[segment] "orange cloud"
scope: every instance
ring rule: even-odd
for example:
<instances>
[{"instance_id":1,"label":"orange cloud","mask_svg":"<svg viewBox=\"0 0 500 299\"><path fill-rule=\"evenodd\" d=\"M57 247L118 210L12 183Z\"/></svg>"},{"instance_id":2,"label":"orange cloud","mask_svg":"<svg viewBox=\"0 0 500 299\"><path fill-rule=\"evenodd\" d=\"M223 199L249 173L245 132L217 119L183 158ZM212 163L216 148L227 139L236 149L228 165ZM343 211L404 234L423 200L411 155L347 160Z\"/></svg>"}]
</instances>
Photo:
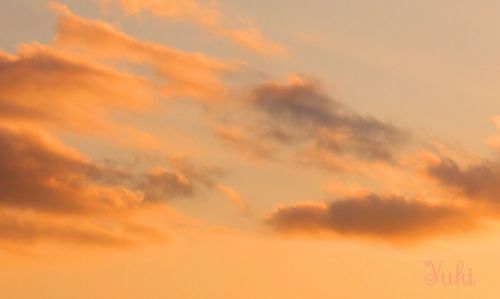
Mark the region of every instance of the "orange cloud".
<instances>
[{"instance_id":1,"label":"orange cloud","mask_svg":"<svg viewBox=\"0 0 500 299\"><path fill-rule=\"evenodd\" d=\"M212 188L215 184L213 177L216 171L211 168L200 167L179 159L172 159L169 168L154 168L149 171L142 171L115 163L100 164L85 156L77 150L67 146L43 131L29 126L0 123L0 215L5 215L0 222L0 242L26 243L46 240L68 243L114 245L130 245L145 241L163 241L166 237L164 230L132 220L136 214L153 206L160 208L168 200L192 196L202 188Z\"/></svg>"},{"instance_id":2,"label":"orange cloud","mask_svg":"<svg viewBox=\"0 0 500 299\"><path fill-rule=\"evenodd\" d=\"M221 76L232 71L234 66L199 53L187 53L155 43L141 42L117 30L102 21L86 20L75 15L64 5L52 3L51 7L59 13L59 31L55 42L49 46L36 43L20 45L15 53L11 54L0 51L0 115L4 121L23 123L34 123L47 129L69 130L73 133L82 133L106 137L113 136L113 141L129 145L133 142L134 147L162 148L169 147L154 134L146 132L134 124L135 116L140 117L157 110L161 98L189 97L206 100L224 97L226 88ZM155 74L138 74L137 69L126 63L149 66Z\"/></svg>"},{"instance_id":3,"label":"orange cloud","mask_svg":"<svg viewBox=\"0 0 500 299\"><path fill-rule=\"evenodd\" d=\"M500 148L500 136L492 136L488 138L487 138L486 142L488 146L495 150L499 150ZM496 115L497 116L494 116L492 120L494 124L497 129L500 129L500 116Z\"/></svg>"},{"instance_id":4,"label":"orange cloud","mask_svg":"<svg viewBox=\"0 0 500 299\"><path fill-rule=\"evenodd\" d=\"M12 55L0 52L0 114L4 119L19 120L34 120L38 122L54 123L78 130L84 130L89 127L102 127L107 123L106 118L110 117L108 113L110 109L118 111L144 110L152 105L151 100L154 90L152 85L139 77L104 66L52 48L35 43L20 46L16 54Z\"/></svg>"},{"instance_id":5,"label":"orange cloud","mask_svg":"<svg viewBox=\"0 0 500 299\"><path fill-rule=\"evenodd\" d=\"M139 195L124 186L115 186L108 184L99 184L100 177L113 172L104 169L74 149L65 146L60 142L42 131L28 128L11 127L3 125L0 129L0 171L1 175L0 186L0 206L12 207L54 213L103 213L112 212L117 213L121 210L128 209L140 204L143 200Z\"/></svg>"},{"instance_id":6,"label":"orange cloud","mask_svg":"<svg viewBox=\"0 0 500 299\"><path fill-rule=\"evenodd\" d=\"M23 245L32 245L41 242L49 241L61 243L66 243L78 245L93 246L118 247L129 246L134 243L133 239L130 234L127 236L122 232L106 229L88 221L84 224L69 220L56 218L49 218L33 214L29 215L24 215L17 211L14 213L10 212L0 211L0 243Z\"/></svg>"},{"instance_id":7,"label":"orange cloud","mask_svg":"<svg viewBox=\"0 0 500 299\"><path fill-rule=\"evenodd\" d=\"M23 208L41 211L60 213L103 213L130 209L138 206L147 201L170 200L175 198L193 196L199 189L216 187L215 179L221 171L215 167L200 166L179 158L171 158L167 167L163 165L154 167L147 171L141 170L149 164L131 166L111 160L106 163L99 163L82 154L76 149L65 145L60 141L43 131L34 127L0 123L0 206Z\"/></svg>"},{"instance_id":8,"label":"orange cloud","mask_svg":"<svg viewBox=\"0 0 500 299\"><path fill-rule=\"evenodd\" d=\"M271 55L276 55L285 54L286 50L283 46L264 37L258 28L253 27L236 29L231 29L224 26L222 19L214 1L210 1L210 5L204 5L195 0L170 0L166 1L160 0L121 0L117 1L126 12L133 15L146 11L156 16L180 20L193 22L207 29L215 35L227 38L238 45L262 54ZM111 0L101 0L105 3L113 2Z\"/></svg>"},{"instance_id":9,"label":"orange cloud","mask_svg":"<svg viewBox=\"0 0 500 299\"><path fill-rule=\"evenodd\" d=\"M222 97L226 89L221 76L232 71L234 66L199 53L187 53L158 44L138 41L103 22L79 18L63 5L51 4L60 16L57 39L49 47L36 43L19 46L15 54L0 52L0 215L5 215L0 222L0 243L23 243L51 241L55 242L125 246L144 240L165 240L165 231L154 223L147 225L153 209L160 212L168 200L195 196L200 190L216 188L220 169L192 164L184 159L172 158L168 161L142 161L137 165L124 165L119 161L98 162L50 135L47 130L66 133L69 129L71 139L88 133L112 135L111 141L122 140L124 134L141 145L147 141L156 141L156 137L141 130L128 118L145 112L150 113L156 108L160 97L192 97L205 100ZM124 71L131 64L150 66L156 75L134 74L134 67ZM140 221L133 220L139 215L143 215Z\"/></svg>"},{"instance_id":10,"label":"orange cloud","mask_svg":"<svg viewBox=\"0 0 500 299\"><path fill-rule=\"evenodd\" d=\"M217 189L225 195L227 199L237 207L243 212L246 213L249 211L248 206L246 202L241 196L239 193L229 187L222 184L217 184Z\"/></svg>"},{"instance_id":11,"label":"orange cloud","mask_svg":"<svg viewBox=\"0 0 500 299\"><path fill-rule=\"evenodd\" d=\"M100 59L130 62L136 64L150 66L161 79L164 86L164 95L172 97L193 97L201 99L216 99L224 96L226 89L222 81L222 76L234 70L234 65L207 56L201 53L188 53L156 43L140 41L120 31L106 23L98 20L90 20L81 18L75 15L65 5L51 3L51 8L59 14L58 31L55 46L74 51Z\"/></svg>"}]
</instances>

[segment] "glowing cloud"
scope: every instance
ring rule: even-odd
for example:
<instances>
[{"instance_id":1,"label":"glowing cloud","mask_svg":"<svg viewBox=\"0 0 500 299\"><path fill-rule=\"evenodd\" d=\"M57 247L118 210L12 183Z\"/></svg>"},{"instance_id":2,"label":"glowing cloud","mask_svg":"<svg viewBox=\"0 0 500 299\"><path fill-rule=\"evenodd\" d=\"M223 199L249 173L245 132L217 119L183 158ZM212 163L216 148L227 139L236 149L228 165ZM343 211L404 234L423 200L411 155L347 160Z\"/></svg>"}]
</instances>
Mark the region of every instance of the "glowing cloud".
<instances>
[{"instance_id":1,"label":"glowing cloud","mask_svg":"<svg viewBox=\"0 0 500 299\"><path fill-rule=\"evenodd\" d=\"M74 15L66 6L52 2L51 6L59 15L58 32L55 44L59 47L68 49L89 55L94 58L129 62L137 64L150 66L160 78L164 87L164 95L172 97L192 97L204 99L214 99L221 98L225 92L225 87L221 80L221 76L230 72L236 66L207 56L201 53L188 53L161 44L140 41L120 31L106 23L98 20L87 20Z\"/></svg>"},{"instance_id":2,"label":"glowing cloud","mask_svg":"<svg viewBox=\"0 0 500 299\"><path fill-rule=\"evenodd\" d=\"M119 0L118 2L127 13L134 15L144 11L148 12L159 17L193 22L207 29L215 35L227 38L238 45L262 54L273 55L285 54L286 50L283 46L264 37L258 28L253 27L236 29L232 29L225 27L221 19L220 13L216 6L216 2L212 1L206 5L201 4L195 0L170 0L166 1L160 0ZM105 4L114 0L103 0Z\"/></svg>"}]
</instances>

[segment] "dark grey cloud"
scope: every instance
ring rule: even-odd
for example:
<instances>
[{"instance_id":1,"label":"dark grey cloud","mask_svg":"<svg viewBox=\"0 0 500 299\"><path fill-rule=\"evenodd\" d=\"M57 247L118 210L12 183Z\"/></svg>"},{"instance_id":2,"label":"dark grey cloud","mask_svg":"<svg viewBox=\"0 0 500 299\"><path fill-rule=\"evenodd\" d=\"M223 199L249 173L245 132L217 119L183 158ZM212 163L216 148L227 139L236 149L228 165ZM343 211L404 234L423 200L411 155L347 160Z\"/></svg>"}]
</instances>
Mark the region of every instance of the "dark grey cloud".
<instances>
[{"instance_id":1,"label":"dark grey cloud","mask_svg":"<svg viewBox=\"0 0 500 299\"><path fill-rule=\"evenodd\" d=\"M319 85L311 81L303 81L285 84L271 83L264 83L254 88L250 94L248 102L250 109L241 115L241 119L226 120L229 128L232 124L240 125L247 134L236 139L234 135L224 134L219 134L219 136L241 147L252 143L263 144L269 142L283 146L295 147L304 145L323 150L336 155L350 155L367 160L377 160L388 161L394 158L394 154L408 139L406 131L388 122L382 121L370 116L363 116L353 111L323 92Z\"/></svg>"},{"instance_id":2,"label":"dark grey cloud","mask_svg":"<svg viewBox=\"0 0 500 299\"><path fill-rule=\"evenodd\" d=\"M439 163L428 166L428 174L445 187L453 191L460 193L470 200L476 200L485 201L496 204L500 202L500 161L485 160L465 167L461 166L455 161L448 158L444 158Z\"/></svg>"}]
</instances>

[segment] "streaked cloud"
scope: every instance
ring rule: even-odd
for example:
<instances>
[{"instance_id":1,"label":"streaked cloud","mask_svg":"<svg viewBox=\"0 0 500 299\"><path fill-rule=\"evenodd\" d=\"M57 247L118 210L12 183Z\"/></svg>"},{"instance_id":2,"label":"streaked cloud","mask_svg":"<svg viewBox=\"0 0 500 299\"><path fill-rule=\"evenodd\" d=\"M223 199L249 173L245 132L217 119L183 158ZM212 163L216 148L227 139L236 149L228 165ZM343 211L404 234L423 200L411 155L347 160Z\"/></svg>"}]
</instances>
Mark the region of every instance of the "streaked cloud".
<instances>
[{"instance_id":1,"label":"streaked cloud","mask_svg":"<svg viewBox=\"0 0 500 299\"><path fill-rule=\"evenodd\" d=\"M144 110L152 105L151 100L154 90L152 85L139 77L107 67L49 47L37 43L21 45L15 55L0 52L0 114L5 119L29 121L55 124L80 131L85 130L85 127L103 127L109 120L109 110L119 111Z\"/></svg>"},{"instance_id":2,"label":"streaked cloud","mask_svg":"<svg viewBox=\"0 0 500 299\"><path fill-rule=\"evenodd\" d=\"M207 100L223 97L225 87L220 76L232 71L233 65L209 57L201 53L189 53L158 44L139 41L100 21L83 19L75 15L64 5L52 3L51 8L59 14L58 35L50 46L37 43L19 45L15 54L0 52L0 214L5 215L0 223L0 239L1 247L8 243L32 244L46 241L86 245L127 246L147 241L165 241L169 230L149 221L148 216L154 214L151 209L162 212L170 200L195 196L201 191L215 189L221 172L220 168L192 162L187 158L180 158L164 150L161 155L164 159L146 159L133 165L114 159L96 161L77 148L56 137L56 133L69 133L72 141L89 133L102 134L107 131L107 141L113 143L128 137L133 140L137 155L142 155L140 146L151 138L155 142L158 136L143 131L128 120L138 114L150 113L157 108L160 100L186 97ZM135 65L151 67L155 74L145 74L134 69ZM163 217L169 218L171 213L163 213Z\"/></svg>"},{"instance_id":3,"label":"streaked cloud","mask_svg":"<svg viewBox=\"0 0 500 299\"><path fill-rule=\"evenodd\" d=\"M231 188L227 186L222 184L218 184L216 187L227 199L241 211L245 213L249 213L249 208L246 201L244 200L240 194Z\"/></svg>"},{"instance_id":4,"label":"streaked cloud","mask_svg":"<svg viewBox=\"0 0 500 299\"><path fill-rule=\"evenodd\" d=\"M79 17L71 12L68 7L54 2L49 6L59 14L58 31L55 43L57 47L79 52L81 54L89 55L94 59L105 59L109 61L126 62L149 66L154 72L163 87L162 95L172 97L194 97L200 99L216 99L222 97L226 91L221 76L228 74L235 69L235 64L222 61L208 56L202 53L194 53L186 52L161 44L150 42L140 41L133 37L122 32L103 21L86 19Z\"/></svg>"},{"instance_id":5,"label":"streaked cloud","mask_svg":"<svg viewBox=\"0 0 500 299\"><path fill-rule=\"evenodd\" d=\"M208 3L202 3L195 0L169 0L165 1L161 0L102 0L103 3L117 2L128 14L135 15L144 11L156 16L169 19L192 22L200 26L205 28L213 34L220 37L227 38L237 45L256 52L267 55L281 55L286 53L284 46L265 37L257 27L253 26L249 26L245 28L228 28L223 22L223 18L217 7L216 1L211 1Z\"/></svg>"},{"instance_id":6,"label":"streaked cloud","mask_svg":"<svg viewBox=\"0 0 500 299\"><path fill-rule=\"evenodd\" d=\"M84 224L69 220L65 220L43 217L35 215L24 215L18 212L14 213L1 212L0 229L0 243L6 243L20 245L28 245L32 246L40 242L44 242L48 241L60 243L65 243L77 245L92 246L117 247L131 246L134 242L130 235L129 238L122 232L106 229L88 221Z\"/></svg>"},{"instance_id":7,"label":"streaked cloud","mask_svg":"<svg viewBox=\"0 0 500 299\"><path fill-rule=\"evenodd\" d=\"M499 149L500 151L500 136L496 135L497 136L492 136L488 138L487 137L486 143L493 149L498 151ZM500 117L499 115L495 115L492 119L493 122L497 130L499 130L500 128Z\"/></svg>"}]
</instances>

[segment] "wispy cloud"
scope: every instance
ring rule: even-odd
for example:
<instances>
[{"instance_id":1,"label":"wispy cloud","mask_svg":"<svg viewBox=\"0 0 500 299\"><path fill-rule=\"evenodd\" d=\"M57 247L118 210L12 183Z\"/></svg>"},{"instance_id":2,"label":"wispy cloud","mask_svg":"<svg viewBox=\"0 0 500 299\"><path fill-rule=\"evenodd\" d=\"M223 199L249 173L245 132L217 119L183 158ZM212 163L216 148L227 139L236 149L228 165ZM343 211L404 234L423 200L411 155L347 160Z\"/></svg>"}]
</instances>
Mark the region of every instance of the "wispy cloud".
<instances>
[{"instance_id":1,"label":"wispy cloud","mask_svg":"<svg viewBox=\"0 0 500 299\"><path fill-rule=\"evenodd\" d=\"M241 211L245 213L249 213L249 208L247 203L238 192L227 186L222 184L218 184L217 187L218 190L233 204Z\"/></svg>"},{"instance_id":2,"label":"wispy cloud","mask_svg":"<svg viewBox=\"0 0 500 299\"><path fill-rule=\"evenodd\" d=\"M4 119L31 120L39 122L53 123L77 130L83 130L90 125L96 127L105 125L109 109L117 111L143 110L151 105L151 97L153 93L153 86L139 77L107 67L49 47L38 44L27 44L20 47L15 55L11 55L0 52L0 99L1 113ZM71 102L67 101L68 96L72 98Z\"/></svg>"},{"instance_id":3,"label":"wispy cloud","mask_svg":"<svg viewBox=\"0 0 500 299\"><path fill-rule=\"evenodd\" d=\"M102 21L85 19L77 16L70 11L68 7L55 3L51 3L51 8L59 14L58 31L55 43L57 47L68 49L84 54L89 55L94 59L105 59L109 61L120 61L149 66L160 79L160 82L163 86L163 95L171 97L193 97L201 99L215 99L222 96L225 92L225 87L220 77L225 74L229 74L237 65L213 58L201 53L184 52L180 50L157 43L140 41L124 33Z\"/></svg>"},{"instance_id":4,"label":"wispy cloud","mask_svg":"<svg viewBox=\"0 0 500 299\"><path fill-rule=\"evenodd\" d=\"M281 55L286 53L284 46L265 37L258 28L254 26L234 29L226 27L223 22L220 11L217 8L216 2L212 0L210 3L201 3L196 0L170 0L166 1L158 0L116 0L126 12L132 15L145 11L159 17L177 20L193 22L205 28L215 35L222 37L227 38L237 45L262 54L269 55ZM112 0L102 0L105 4L111 2L116 2Z\"/></svg>"}]
</instances>

